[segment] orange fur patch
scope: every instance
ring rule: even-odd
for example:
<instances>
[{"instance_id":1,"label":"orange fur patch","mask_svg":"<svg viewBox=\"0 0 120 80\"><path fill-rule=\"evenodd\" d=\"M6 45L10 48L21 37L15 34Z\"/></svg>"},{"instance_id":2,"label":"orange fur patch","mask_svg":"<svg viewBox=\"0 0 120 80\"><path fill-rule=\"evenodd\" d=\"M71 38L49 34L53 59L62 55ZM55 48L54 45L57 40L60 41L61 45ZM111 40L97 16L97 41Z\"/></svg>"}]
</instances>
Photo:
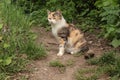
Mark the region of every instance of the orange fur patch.
<instances>
[{"instance_id":1,"label":"orange fur patch","mask_svg":"<svg viewBox=\"0 0 120 80\"><path fill-rule=\"evenodd\" d=\"M48 15L48 19L52 20L50 19L56 20L56 21L61 19L62 15L61 17L61 13L57 12L49 12Z\"/></svg>"}]
</instances>

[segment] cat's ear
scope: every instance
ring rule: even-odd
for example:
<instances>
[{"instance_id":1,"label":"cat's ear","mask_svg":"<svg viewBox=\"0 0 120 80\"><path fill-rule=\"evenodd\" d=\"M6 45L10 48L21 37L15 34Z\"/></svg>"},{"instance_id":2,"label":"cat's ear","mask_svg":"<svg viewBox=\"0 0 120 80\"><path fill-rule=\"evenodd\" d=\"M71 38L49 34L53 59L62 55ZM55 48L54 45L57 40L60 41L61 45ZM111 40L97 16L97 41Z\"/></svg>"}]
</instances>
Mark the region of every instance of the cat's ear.
<instances>
[{"instance_id":1,"label":"cat's ear","mask_svg":"<svg viewBox=\"0 0 120 80\"><path fill-rule=\"evenodd\" d=\"M47 10L47 13L50 14L50 10Z\"/></svg>"},{"instance_id":2,"label":"cat's ear","mask_svg":"<svg viewBox=\"0 0 120 80\"><path fill-rule=\"evenodd\" d=\"M56 13L61 14L62 14L60 10L57 10Z\"/></svg>"}]
</instances>

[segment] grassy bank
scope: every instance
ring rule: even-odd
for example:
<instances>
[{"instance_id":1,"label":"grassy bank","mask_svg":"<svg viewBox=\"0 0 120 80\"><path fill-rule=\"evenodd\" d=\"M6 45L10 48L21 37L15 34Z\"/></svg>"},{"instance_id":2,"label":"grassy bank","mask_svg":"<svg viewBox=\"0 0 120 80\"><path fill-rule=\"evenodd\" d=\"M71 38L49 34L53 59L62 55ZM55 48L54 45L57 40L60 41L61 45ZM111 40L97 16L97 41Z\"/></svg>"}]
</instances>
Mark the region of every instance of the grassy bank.
<instances>
[{"instance_id":1,"label":"grassy bank","mask_svg":"<svg viewBox=\"0 0 120 80\"><path fill-rule=\"evenodd\" d=\"M0 36L0 80L7 80L11 78L11 76L22 71L26 70L27 63L29 63L29 60L32 59L37 60L35 59L40 59L44 57L46 57L46 52L44 47L41 43L39 46L36 46L36 44L34 42L36 35L32 32L31 31L31 22L30 20L31 16L29 15L25 15L22 8L21 8L16 5L11 4L11 1L7 0L1 0L0 3Z\"/></svg>"}]
</instances>

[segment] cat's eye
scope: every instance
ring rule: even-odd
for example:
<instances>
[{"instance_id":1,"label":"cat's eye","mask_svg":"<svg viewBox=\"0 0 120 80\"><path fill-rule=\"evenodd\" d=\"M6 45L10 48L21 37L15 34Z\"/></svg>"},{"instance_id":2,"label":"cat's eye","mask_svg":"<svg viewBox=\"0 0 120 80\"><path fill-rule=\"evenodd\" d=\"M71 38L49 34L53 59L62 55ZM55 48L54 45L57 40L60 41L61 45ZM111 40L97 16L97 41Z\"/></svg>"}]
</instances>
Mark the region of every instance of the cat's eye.
<instances>
[{"instance_id":1,"label":"cat's eye","mask_svg":"<svg viewBox=\"0 0 120 80\"><path fill-rule=\"evenodd\" d=\"M52 18L55 19L57 18Z\"/></svg>"},{"instance_id":2,"label":"cat's eye","mask_svg":"<svg viewBox=\"0 0 120 80\"><path fill-rule=\"evenodd\" d=\"M50 19L51 21L51 18L47 18Z\"/></svg>"}]
</instances>

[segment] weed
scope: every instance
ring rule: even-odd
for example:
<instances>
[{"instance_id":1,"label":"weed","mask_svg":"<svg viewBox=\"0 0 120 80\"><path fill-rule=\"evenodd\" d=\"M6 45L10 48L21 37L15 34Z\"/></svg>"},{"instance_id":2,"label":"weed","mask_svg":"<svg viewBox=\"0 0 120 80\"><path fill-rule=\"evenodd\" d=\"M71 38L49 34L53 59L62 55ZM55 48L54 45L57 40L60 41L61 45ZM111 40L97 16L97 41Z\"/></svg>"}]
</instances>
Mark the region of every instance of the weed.
<instances>
[{"instance_id":1,"label":"weed","mask_svg":"<svg viewBox=\"0 0 120 80\"><path fill-rule=\"evenodd\" d=\"M97 65L99 63L99 59L97 58L94 58L87 60L87 63L93 65Z\"/></svg>"},{"instance_id":2,"label":"weed","mask_svg":"<svg viewBox=\"0 0 120 80\"><path fill-rule=\"evenodd\" d=\"M116 53L112 52L108 52L104 53L100 58L94 58L87 61L89 63L87 64L98 65L96 64L100 65L104 65L109 64L107 65L111 64L111 65L115 64L116 60L117 60L116 57Z\"/></svg>"},{"instance_id":3,"label":"weed","mask_svg":"<svg viewBox=\"0 0 120 80\"><path fill-rule=\"evenodd\" d=\"M110 67L111 68L106 71L109 75L113 77L114 76L118 75L119 78L120 76L120 57L116 60L115 64L110 66Z\"/></svg>"},{"instance_id":4,"label":"weed","mask_svg":"<svg viewBox=\"0 0 120 80\"><path fill-rule=\"evenodd\" d=\"M0 73L0 80L6 80L7 76L8 78L7 74L8 73ZM1 71L0 70L0 72L1 72Z\"/></svg>"},{"instance_id":5,"label":"weed","mask_svg":"<svg viewBox=\"0 0 120 80\"><path fill-rule=\"evenodd\" d=\"M110 80L119 80L119 77L120 76L116 75L112 77L111 76Z\"/></svg>"},{"instance_id":6,"label":"weed","mask_svg":"<svg viewBox=\"0 0 120 80\"><path fill-rule=\"evenodd\" d=\"M83 74L93 72L95 72L95 70L91 68L92 69L85 68L87 69L82 69L78 70L79 75L80 74Z\"/></svg>"},{"instance_id":7,"label":"weed","mask_svg":"<svg viewBox=\"0 0 120 80\"><path fill-rule=\"evenodd\" d=\"M48 64L52 67L57 67L62 68L60 67L64 67L66 66L59 61L57 60L53 61L52 61Z\"/></svg>"},{"instance_id":8,"label":"weed","mask_svg":"<svg viewBox=\"0 0 120 80\"><path fill-rule=\"evenodd\" d=\"M97 80L97 75L95 74L94 73L96 73L96 69L89 69L87 68L87 69L80 69L80 70L78 70L78 72L75 75L76 76L76 80ZM91 76L85 76L86 74L92 74ZM93 74L92 73L93 73Z\"/></svg>"},{"instance_id":9,"label":"weed","mask_svg":"<svg viewBox=\"0 0 120 80\"><path fill-rule=\"evenodd\" d=\"M29 79L25 76L21 76L20 79L21 80L27 80Z\"/></svg>"},{"instance_id":10,"label":"weed","mask_svg":"<svg viewBox=\"0 0 120 80\"><path fill-rule=\"evenodd\" d=\"M27 46L23 49L25 49L25 53L27 54L29 59L35 59L33 60L45 58L47 55L46 51L43 45L36 46L36 45L30 42L29 43L25 45Z\"/></svg>"},{"instance_id":11,"label":"weed","mask_svg":"<svg viewBox=\"0 0 120 80\"><path fill-rule=\"evenodd\" d=\"M116 57L114 52L107 52L109 53L105 53L102 55L103 56L99 58L99 64L103 65L106 64L115 64L116 58L114 57Z\"/></svg>"},{"instance_id":12,"label":"weed","mask_svg":"<svg viewBox=\"0 0 120 80\"><path fill-rule=\"evenodd\" d=\"M17 56L13 58L12 63L7 66L4 66L4 71L10 73L16 73L20 71L24 71L28 69L25 68L28 63L28 60L24 59L25 58L17 57Z\"/></svg>"},{"instance_id":13,"label":"weed","mask_svg":"<svg viewBox=\"0 0 120 80\"><path fill-rule=\"evenodd\" d=\"M53 60L55 61L51 61L49 64L49 66L54 67L56 67L60 73L64 73L66 69L66 66L58 60Z\"/></svg>"},{"instance_id":14,"label":"weed","mask_svg":"<svg viewBox=\"0 0 120 80\"><path fill-rule=\"evenodd\" d=\"M102 76L100 75L105 75L105 74L110 77L110 80L119 80L120 76L120 58L119 54L118 54L114 52L108 52L104 53L101 57L97 58L94 58L87 61L88 63L93 65L97 65L96 68L97 69L92 69L91 71L88 69L79 70L77 74L77 79L75 80L96 80L100 78ZM89 77L86 77L85 74L89 73L90 71L93 75Z\"/></svg>"},{"instance_id":15,"label":"weed","mask_svg":"<svg viewBox=\"0 0 120 80\"><path fill-rule=\"evenodd\" d=\"M62 68L58 68L58 69L60 73L64 73L66 71L66 67L60 67Z\"/></svg>"},{"instance_id":16,"label":"weed","mask_svg":"<svg viewBox=\"0 0 120 80\"><path fill-rule=\"evenodd\" d=\"M109 52L104 54L99 58L99 65L101 66L102 64L101 71L105 73L106 73L110 76L113 76L120 75L120 57L117 53L113 52Z\"/></svg>"},{"instance_id":17,"label":"weed","mask_svg":"<svg viewBox=\"0 0 120 80\"><path fill-rule=\"evenodd\" d=\"M70 59L66 61L66 66L73 66L75 62L74 60Z\"/></svg>"}]
</instances>

